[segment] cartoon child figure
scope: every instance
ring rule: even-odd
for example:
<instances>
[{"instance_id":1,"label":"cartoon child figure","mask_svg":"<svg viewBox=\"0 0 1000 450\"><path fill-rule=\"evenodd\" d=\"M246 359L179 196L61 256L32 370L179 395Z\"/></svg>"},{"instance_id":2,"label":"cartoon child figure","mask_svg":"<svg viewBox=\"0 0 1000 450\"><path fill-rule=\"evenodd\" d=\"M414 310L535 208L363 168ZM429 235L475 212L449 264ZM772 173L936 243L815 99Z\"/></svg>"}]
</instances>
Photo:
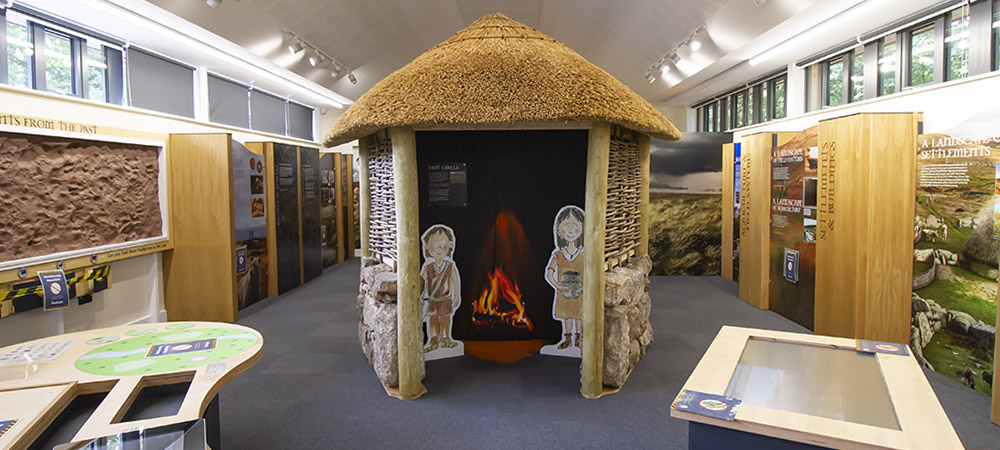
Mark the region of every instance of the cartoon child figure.
<instances>
[{"instance_id":1,"label":"cartoon child figure","mask_svg":"<svg viewBox=\"0 0 1000 450\"><path fill-rule=\"evenodd\" d=\"M581 332L582 305L583 241L584 210L576 206L568 205L560 209L556 216L553 228L556 247L551 256L545 271L545 279L555 290L555 299L553 309L553 317L562 321L564 338L556 347L561 350L571 346L582 347Z\"/></svg>"},{"instance_id":2,"label":"cartoon child figure","mask_svg":"<svg viewBox=\"0 0 1000 450\"><path fill-rule=\"evenodd\" d=\"M461 286L459 272L453 257L455 246L455 236L453 230L448 226L437 224L428 228L421 237L425 261L420 272L424 287L422 298L425 304L425 320L428 324L429 343L423 351L430 352L439 348L453 348L459 345L451 339L452 317L461 302Z\"/></svg>"}]
</instances>

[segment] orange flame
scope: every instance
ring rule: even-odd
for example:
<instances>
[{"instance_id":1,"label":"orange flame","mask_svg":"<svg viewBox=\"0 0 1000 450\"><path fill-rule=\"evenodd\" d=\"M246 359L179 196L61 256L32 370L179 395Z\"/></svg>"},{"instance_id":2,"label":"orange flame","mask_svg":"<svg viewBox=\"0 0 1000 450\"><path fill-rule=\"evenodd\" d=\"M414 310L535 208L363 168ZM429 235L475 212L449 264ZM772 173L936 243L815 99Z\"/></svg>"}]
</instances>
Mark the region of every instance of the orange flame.
<instances>
[{"instance_id":1,"label":"orange flame","mask_svg":"<svg viewBox=\"0 0 1000 450\"><path fill-rule=\"evenodd\" d=\"M473 323L478 326L489 325L500 322L519 328L526 328L530 331L533 330L533 324L526 315L524 306L521 300L521 294L516 282L512 282L500 268L495 268L493 274L488 275L490 287L484 289L478 300L473 303ZM500 297L515 308L512 310L501 310Z\"/></svg>"}]
</instances>

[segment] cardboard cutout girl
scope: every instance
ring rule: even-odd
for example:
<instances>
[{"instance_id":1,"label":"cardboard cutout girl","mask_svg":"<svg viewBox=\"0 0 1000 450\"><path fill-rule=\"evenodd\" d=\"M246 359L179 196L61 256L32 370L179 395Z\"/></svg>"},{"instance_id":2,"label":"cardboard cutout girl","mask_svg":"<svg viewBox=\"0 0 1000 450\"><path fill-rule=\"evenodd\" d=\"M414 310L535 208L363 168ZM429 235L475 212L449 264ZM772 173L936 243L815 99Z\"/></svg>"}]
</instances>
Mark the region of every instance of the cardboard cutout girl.
<instances>
[{"instance_id":1,"label":"cardboard cutout girl","mask_svg":"<svg viewBox=\"0 0 1000 450\"><path fill-rule=\"evenodd\" d=\"M453 259L455 244L454 231L449 227L439 223L428 228L421 237L425 261L420 272L423 282L422 298L424 306L424 318L428 325L428 344L424 349L427 359L435 359L442 357L463 355L464 349L460 342L456 342L451 339L452 318L461 302L461 285L459 271Z\"/></svg>"},{"instance_id":2,"label":"cardboard cutout girl","mask_svg":"<svg viewBox=\"0 0 1000 450\"><path fill-rule=\"evenodd\" d=\"M583 233L584 211L577 206L567 205L560 209L556 216L553 227L554 238L556 246L545 269L545 278L555 291L555 297L553 307L553 317L563 323L563 339L554 346L546 346L541 353L554 354L579 355L582 344L582 300L583 246L584 242Z\"/></svg>"}]
</instances>

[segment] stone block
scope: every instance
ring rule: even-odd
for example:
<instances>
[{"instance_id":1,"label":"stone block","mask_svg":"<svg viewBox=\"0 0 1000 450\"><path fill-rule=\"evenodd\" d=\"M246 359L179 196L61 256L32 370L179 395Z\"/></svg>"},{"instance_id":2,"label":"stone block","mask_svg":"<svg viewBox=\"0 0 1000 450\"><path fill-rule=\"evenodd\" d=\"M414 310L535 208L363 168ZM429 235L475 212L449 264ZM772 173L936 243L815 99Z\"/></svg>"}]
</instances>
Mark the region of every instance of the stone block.
<instances>
[{"instance_id":1,"label":"stone block","mask_svg":"<svg viewBox=\"0 0 1000 450\"><path fill-rule=\"evenodd\" d=\"M640 273L644 276L648 276L652 268L652 263L651 258L647 255L642 255L642 256L631 259L627 265L628 269L634 270Z\"/></svg>"},{"instance_id":2,"label":"stone block","mask_svg":"<svg viewBox=\"0 0 1000 450\"><path fill-rule=\"evenodd\" d=\"M624 383L627 376L630 364L630 353L631 349L628 329L629 325L627 307L620 306L616 307L605 307L604 314L605 314L603 376L603 385L615 387L621 387Z\"/></svg>"},{"instance_id":3,"label":"stone block","mask_svg":"<svg viewBox=\"0 0 1000 450\"><path fill-rule=\"evenodd\" d=\"M373 367L377 375L386 386L393 387L398 387L399 383L396 304L380 304L378 308L371 326L374 334L373 345Z\"/></svg>"},{"instance_id":4,"label":"stone block","mask_svg":"<svg viewBox=\"0 0 1000 450\"><path fill-rule=\"evenodd\" d=\"M363 323L359 322L358 325L358 335L362 350L371 366L373 359L373 330Z\"/></svg>"}]
</instances>

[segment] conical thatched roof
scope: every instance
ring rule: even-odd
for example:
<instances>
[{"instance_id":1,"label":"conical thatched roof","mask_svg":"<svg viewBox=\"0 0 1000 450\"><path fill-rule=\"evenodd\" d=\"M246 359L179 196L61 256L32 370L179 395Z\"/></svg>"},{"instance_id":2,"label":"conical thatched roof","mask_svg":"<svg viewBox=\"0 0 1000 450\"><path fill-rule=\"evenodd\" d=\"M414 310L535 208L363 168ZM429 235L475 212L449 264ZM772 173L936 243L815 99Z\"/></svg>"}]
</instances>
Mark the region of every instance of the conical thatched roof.
<instances>
[{"instance_id":1,"label":"conical thatched roof","mask_svg":"<svg viewBox=\"0 0 1000 450\"><path fill-rule=\"evenodd\" d=\"M543 34L501 14L490 13L379 82L348 109L323 139L326 146L333 146L366 136L386 127L444 124L482 124L539 121L606 121L662 139L679 140L682 134L658 110L608 73L595 66L566 46Z\"/></svg>"}]
</instances>

